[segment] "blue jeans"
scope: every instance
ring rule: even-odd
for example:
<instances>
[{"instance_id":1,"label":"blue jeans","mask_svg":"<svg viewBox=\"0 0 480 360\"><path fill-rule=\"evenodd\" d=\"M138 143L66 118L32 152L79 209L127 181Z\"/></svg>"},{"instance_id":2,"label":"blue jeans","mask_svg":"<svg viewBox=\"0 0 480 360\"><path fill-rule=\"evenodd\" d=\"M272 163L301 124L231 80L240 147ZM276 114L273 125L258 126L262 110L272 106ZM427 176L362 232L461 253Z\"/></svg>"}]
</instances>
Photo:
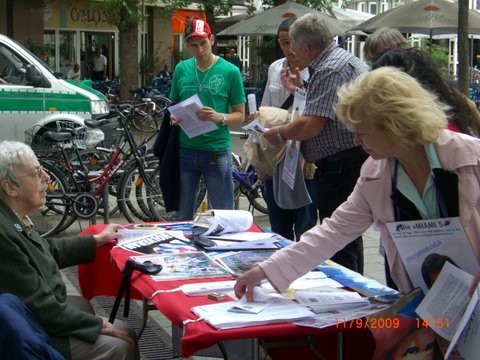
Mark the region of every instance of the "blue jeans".
<instances>
[{"instance_id":1,"label":"blue jeans","mask_svg":"<svg viewBox=\"0 0 480 360\"><path fill-rule=\"evenodd\" d=\"M172 216L176 220L192 220L195 212L196 196L200 179L202 175L206 184L209 201L213 209L234 209L234 202L232 172L232 156L230 151L220 152L211 152L181 148L179 153L180 163L180 191L179 210Z\"/></svg>"},{"instance_id":2,"label":"blue jeans","mask_svg":"<svg viewBox=\"0 0 480 360\"><path fill-rule=\"evenodd\" d=\"M279 207L275 201L273 190L273 180L265 180L265 200L268 210L268 214L272 231L288 239L298 241L303 233L317 224L317 210L314 202L308 205L295 209L284 209ZM316 185L313 180L305 180L307 187Z\"/></svg>"}]
</instances>

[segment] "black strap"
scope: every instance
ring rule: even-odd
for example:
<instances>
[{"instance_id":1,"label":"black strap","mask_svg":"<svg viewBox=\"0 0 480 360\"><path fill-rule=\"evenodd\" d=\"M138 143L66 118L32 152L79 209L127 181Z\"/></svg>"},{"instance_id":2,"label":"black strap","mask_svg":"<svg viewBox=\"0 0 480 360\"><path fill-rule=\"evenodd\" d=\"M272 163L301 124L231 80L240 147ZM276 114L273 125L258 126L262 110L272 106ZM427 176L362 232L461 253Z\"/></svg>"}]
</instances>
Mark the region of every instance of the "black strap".
<instances>
[{"instance_id":1,"label":"black strap","mask_svg":"<svg viewBox=\"0 0 480 360\"><path fill-rule=\"evenodd\" d=\"M283 109L287 110L292 106L294 99L294 95L292 94L290 94L281 106L280 108Z\"/></svg>"}]
</instances>

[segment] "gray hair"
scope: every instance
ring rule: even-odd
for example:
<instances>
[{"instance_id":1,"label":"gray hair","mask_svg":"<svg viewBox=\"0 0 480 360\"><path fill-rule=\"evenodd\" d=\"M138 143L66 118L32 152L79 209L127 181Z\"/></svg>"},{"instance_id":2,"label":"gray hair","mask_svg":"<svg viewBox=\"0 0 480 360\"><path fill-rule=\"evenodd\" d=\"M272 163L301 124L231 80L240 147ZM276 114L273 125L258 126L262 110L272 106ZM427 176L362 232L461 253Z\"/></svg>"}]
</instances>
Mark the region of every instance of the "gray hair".
<instances>
[{"instance_id":1,"label":"gray hair","mask_svg":"<svg viewBox=\"0 0 480 360\"><path fill-rule=\"evenodd\" d=\"M317 15L310 13L304 15L296 20L290 27L289 33L295 43L299 43L304 42L313 48L324 49L333 42L333 35L332 33L324 21Z\"/></svg>"},{"instance_id":2,"label":"gray hair","mask_svg":"<svg viewBox=\"0 0 480 360\"><path fill-rule=\"evenodd\" d=\"M36 156L31 147L21 142L13 141L2 141L0 144L0 180L7 180L17 186L21 184L16 176L15 166L19 165L26 159L35 159ZM2 188L0 186L0 199L5 199L5 194Z\"/></svg>"}]
</instances>

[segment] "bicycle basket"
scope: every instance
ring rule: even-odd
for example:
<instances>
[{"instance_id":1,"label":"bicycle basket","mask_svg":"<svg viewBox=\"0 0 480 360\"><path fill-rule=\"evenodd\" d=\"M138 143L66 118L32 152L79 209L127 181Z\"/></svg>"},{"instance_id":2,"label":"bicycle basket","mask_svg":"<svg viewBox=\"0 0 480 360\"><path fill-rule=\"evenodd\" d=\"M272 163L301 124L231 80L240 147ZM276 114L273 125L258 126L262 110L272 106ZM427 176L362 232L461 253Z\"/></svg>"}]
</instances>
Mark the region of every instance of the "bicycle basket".
<instances>
[{"instance_id":1,"label":"bicycle basket","mask_svg":"<svg viewBox=\"0 0 480 360\"><path fill-rule=\"evenodd\" d=\"M81 127L86 130L80 132L69 142L64 144L64 148L69 148L73 147L72 140L79 149L85 149L86 147L87 133L86 129L82 126L76 123L69 121L58 120L58 121L43 125L36 125L29 129L24 132L25 143L31 146L33 150L46 150L46 151L50 150L54 147L52 143L43 138L43 134L48 131L58 131L64 129L68 129Z\"/></svg>"}]
</instances>

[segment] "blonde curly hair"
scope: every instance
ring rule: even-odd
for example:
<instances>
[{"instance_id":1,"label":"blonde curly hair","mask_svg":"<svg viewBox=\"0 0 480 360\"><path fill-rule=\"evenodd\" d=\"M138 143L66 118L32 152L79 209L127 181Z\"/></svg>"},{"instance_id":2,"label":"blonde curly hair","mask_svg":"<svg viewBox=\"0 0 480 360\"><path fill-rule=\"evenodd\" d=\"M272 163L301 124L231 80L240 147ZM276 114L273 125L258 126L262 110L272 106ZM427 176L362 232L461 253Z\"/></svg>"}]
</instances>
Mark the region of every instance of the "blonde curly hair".
<instances>
[{"instance_id":1,"label":"blonde curly hair","mask_svg":"<svg viewBox=\"0 0 480 360\"><path fill-rule=\"evenodd\" d=\"M338 90L338 101L335 107L336 116L344 123L347 128L354 130L360 126L373 126L385 132L392 142L399 146L410 147L435 142L441 131L447 124L447 118L446 113L449 108L438 100L436 96L423 88L418 81L397 68L389 67L382 67L359 76L351 82L342 86Z\"/></svg>"}]
</instances>

